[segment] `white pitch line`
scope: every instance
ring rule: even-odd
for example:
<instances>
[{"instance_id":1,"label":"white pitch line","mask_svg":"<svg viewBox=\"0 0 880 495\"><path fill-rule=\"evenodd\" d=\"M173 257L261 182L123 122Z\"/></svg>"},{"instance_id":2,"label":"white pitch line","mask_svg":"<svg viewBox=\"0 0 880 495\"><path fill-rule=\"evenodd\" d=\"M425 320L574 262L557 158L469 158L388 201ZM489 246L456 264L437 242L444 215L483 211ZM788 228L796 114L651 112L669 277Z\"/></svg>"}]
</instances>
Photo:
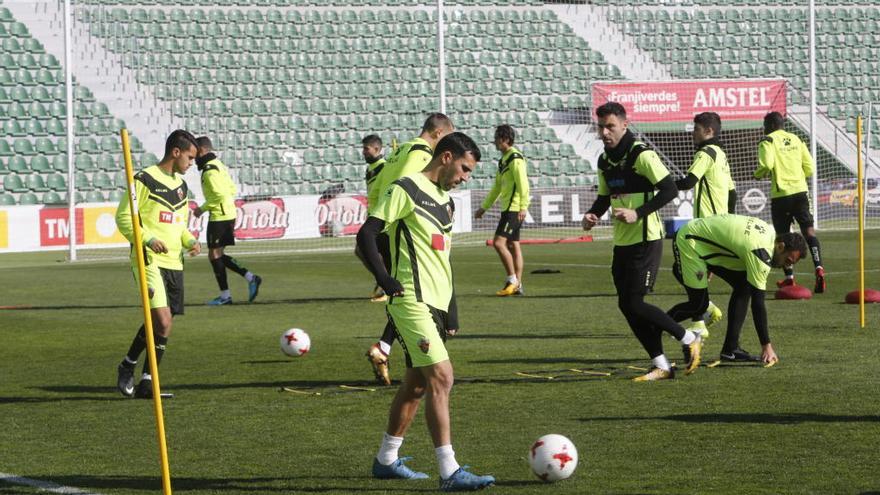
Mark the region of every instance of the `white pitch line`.
<instances>
[{"instance_id":1,"label":"white pitch line","mask_svg":"<svg viewBox=\"0 0 880 495\"><path fill-rule=\"evenodd\" d=\"M102 494L85 490L78 488L60 485L51 482L27 478L7 473L0 472L0 482L33 487L43 491L54 493L63 494L90 495L100 495Z\"/></svg>"}]
</instances>

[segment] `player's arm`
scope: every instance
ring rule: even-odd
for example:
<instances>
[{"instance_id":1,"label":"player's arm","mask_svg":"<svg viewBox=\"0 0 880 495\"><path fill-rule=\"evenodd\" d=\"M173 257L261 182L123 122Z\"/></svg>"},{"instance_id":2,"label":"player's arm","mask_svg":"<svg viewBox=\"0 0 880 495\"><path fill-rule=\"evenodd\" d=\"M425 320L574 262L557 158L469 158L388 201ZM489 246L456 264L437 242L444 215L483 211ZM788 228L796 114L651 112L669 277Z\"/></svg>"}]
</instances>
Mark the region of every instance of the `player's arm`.
<instances>
[{"instance_id":1,"label":"player's arm","mask_svg":"<svg viewBox=\"0 0 880 495\"><path fill-rule=\"evenodd\" d=\"M215 170L205 170L202 175L202 179L203 193L205 197L205 201L197 207L196 215L200 217L203 212L219 208L222 201L222 195L218 192L223 190L219 171Z\"/></svg>"},{"instance_id":2,"label":"player's arm","mask_svg":"<svg viewBox=\"0 0 880 495\"><path fill-rule=\"evenodd\" d=\"M495 179L491 188L486 197L482 203L480 208L475 212L475 218L481 218L486 211L492 207L500 194L501 190L501 177L499 173Z\"/></svg>"},{"instance_id":3,"label":"player's arm","mask_svg":"<svg viewBox=\"0 0 880 495\"><path fill-rule=\"evenodd\" d=\"M447 333L450 336L454 336L460 328L458 317L457 301L454 286L448 308L448 312Z\"/></svg>"},{"instance_id":4,"label":"player's arm","mask_svg":"<svg viewBox=\"0 0 880 495\"><path fill-rule=\"evenodd\" d=\"M403 292L403 288L399 281L390 276L385 267L377 243L377 237L385 229L385 221L373 216L369 216L366 221L358 232L357 237L357 245L363 258L374 277L378 285L389 295L401 295Z\"/></svg>"},{"instance_id":5,"label":"player's arm","mask_svg":"<svg viewBox=\"0 0 880 495\"><path fill-rule=\"evenodd\" d=\"M801 159L802 169L804 173L805 177L811 177L814 171L814 165L813 158L808 148L805 143L801 142Z\"/></svg>"},{"instance_id":6,"label":"player's arm","mask_svg":"<svg viewBox=\"0 0 880 495\"><path fill-rule=\"evenodd\" d=\"M527 174L525 161L522 159L517 159L511 164L515 187L520 197L520 209L519 220L522 221L524 220L530 204L530 187Z\"/></svg>"},{"instance_id":7,"label":"player's arm","mask_svg":"<svg viewBox=\"0 0 880 495\"><path fill-rule=\"evenodd\" d=\"M762 139L758 146L758 166L754 173L754 178L761 179L770 177L775 164L775 158L772 146L772 138L768 136Z\"/></svg>"},{"instance_id":8,"label":"player's arm","mask_svg":"<svg viewBox=\"0 0 880 495\"><path fill-rule=\"evenodd\" d=\"M643 218L655 212L674 199L678 194L678 190L674 181L657 153L652 151L646 151L640 155L635 168L637 173L644 176L649 179L656 189L656 192L651 200L635 209L636 218Z\"/></svg>"},{"instance_id":9,"label":"player's arm","mask_svg":"<svg viewBox=\"0 0 880 495\"><path fill-rule=\"evenodd\" d=\"M736 203L738 195L736 189L732 188L728 190L728 214L736 214Z\"/></svg>"},{"instance_id":10,"label":"player's arm","mask_svg":"<svg viewBox=\"0 0 880 495\"><path fill-rule=\"evenodd\" d=\"M201 249L198 239L192 235L188 228L189 222L189 216L191 213L187 207L187 218L185 222L185 226L182 230L181 237L181 245L189 252L191 256L195 256L199 254Z\"/></svg>"},{"instance_id":11,"label":"player's arm","mask_svg":"<svg viewBox=\"0 0 880 495\"><path fill-rule=\"evenodd\" d=\"M584 215L582 222L582 226L584 230L589 230L598 223L600 218L606 213L610 206L611 202L609 189L601 171L597 174L598 178L598 195L590 209Z\"/></svg>"},{"instance_id":12,"label":"player's arm","mask_svg":"<svg viewBox=\"0 0 880 495\"><path fill-rule=\"evenodd\" d=\"M122 235L128 240L130 244L134 244L135 240L134 235L134 230L132 222L131 209L128 195L124 195L119 202L115 216L117 228ZM149 193L148 189L135 179L134 183L137 200L139 205L144 205L148 199ZM146 246L148 246L156 252L160 252L153 248L151 244L155 237L153 233L141 222L142 243Z\"/></svg>"},{"instance_id":13,"label":"player's arm","mask_svg":"<svg viewBox=\"0 0 880 495\"><path fill-rule=\"evenodd\" d=\"M678 190L689 190L693 188L705 174L708 169L713 163L713 159L704 151L700 151L695 154L694 160L686 176L675 181L675 184Z\"/></svg>"}]
</instances>

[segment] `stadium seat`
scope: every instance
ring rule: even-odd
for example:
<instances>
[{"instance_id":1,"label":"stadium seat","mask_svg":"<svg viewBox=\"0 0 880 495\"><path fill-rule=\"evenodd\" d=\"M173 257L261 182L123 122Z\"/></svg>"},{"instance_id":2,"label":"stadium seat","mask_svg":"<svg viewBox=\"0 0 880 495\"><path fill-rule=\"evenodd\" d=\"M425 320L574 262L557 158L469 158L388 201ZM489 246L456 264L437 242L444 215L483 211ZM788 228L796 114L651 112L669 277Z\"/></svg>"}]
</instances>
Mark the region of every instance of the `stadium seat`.
<instances>
[{"instance_id":1,"label":"stadium seat","mask_svg":"<svg viewBox=\"0 0 880 495\"><path fill-rule=\"evenodd\" d=\"M18 192L23 192L27 191L27 188L23 182L20 176L16 174L9 174L4 177L3 184L3 189L6 191L15 193Z\"/></svg>"},{"instance_id":2,"label":"stadium seat","mask_svg":"<svg viewBox=\"0 0 880 495\"><path fill-rule=\"evenodd\" d=\"M30 192L26 192L18 196L18 204L23 205L35 205L39 204L38 198L35 193Z\"/></svg>"},{"instance_id":3,"label":"stadium seat","mask_svg":"<svg viewBox=\"0 0 880 495\"><path fill-rule=\"evenodd\" d=\"M91 190L86 193L85 198L85 202L90 203L98 203L105 202L106 199L102 191L96 190Z\"/></svg>"}]
</instances>

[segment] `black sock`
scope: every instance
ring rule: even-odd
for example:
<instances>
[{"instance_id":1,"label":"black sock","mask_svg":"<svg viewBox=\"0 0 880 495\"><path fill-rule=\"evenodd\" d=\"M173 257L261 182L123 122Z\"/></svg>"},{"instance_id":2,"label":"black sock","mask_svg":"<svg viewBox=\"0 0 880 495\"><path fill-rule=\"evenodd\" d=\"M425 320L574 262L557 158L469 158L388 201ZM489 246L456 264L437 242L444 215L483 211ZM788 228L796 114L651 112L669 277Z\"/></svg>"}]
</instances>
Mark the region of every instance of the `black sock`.
<instances>
[{"instance_id":1,"label":"black sock","mask_svg":"<svg viewBox=\"0 0 880 495\"><path fill-rule=\"evenodd\" d=\"M813 262L815 267L822 266L820 246L817 236L806 236L806 241L809 247Z\"/></svg>"},{"instance_id":2,"label":"black sock","mask_svg":"<svg viewBox=\"0 0 880 495\"><path fill-rule=\"evenodd\" d=\"M236 259L230 256L224 254L221 259L223 263L226 267L244 277L248 271L248 269L238 263Z\"/></svg>"},{"instance_id":3,"label":"black sock","mask_svg":"<svg viewBox=\"0 0 880 495\"><path fill-rule=\"evenodd\" d=\"M226 269L225 265L222 258L218 258L210 260L211 265L220 290L225 291L229 289L227 280Z\"/></svg>"},{"instance_id":4,"label":"black sock","mask_svg":"<svg viewBox=\"0 0 880 495\"><path fill-rule=\"evenodd\" d=\"M123 365L124 365L130 368L134 368L134 363L136 363L140 355L146 349L145 328L143 324L139 329L131 344L126 356L128 360L123 360Z\"/></svg>"},{"instance_id":5,"label":"black sock","mask_svg":"<svg viewBox=\"0 0 880 495\"><path fill-rule=\"evenodd\" d=\"M155 350L156 357L157 363L157 368L159 364L160 364L165 351L168 340L168 337L154 336ZM148 353L144 363L143 373L151 375L149 357Z\"/></svg>"},{"instance_id":6,"label":"black sock","mask_svg":"<svg viewBox=\"0 0 880 495\"><path fill-rule=\"evenodd\" d=\"M786 278L792 278L794 274L794 271L792 266L791 265L787 265L783 268Z\"/></svg>"},{"instance_id":7,"label":"black sock","mask_svg":"<svg viewBox=\"0 0 880 495\"><path fill-rule=\"evenodd\" d=\"M397 332L395 326L389 320L385 327L382 335L380 341L384 342L390 346L396 340L397 336Z\"/></svg>"}]
</instances>

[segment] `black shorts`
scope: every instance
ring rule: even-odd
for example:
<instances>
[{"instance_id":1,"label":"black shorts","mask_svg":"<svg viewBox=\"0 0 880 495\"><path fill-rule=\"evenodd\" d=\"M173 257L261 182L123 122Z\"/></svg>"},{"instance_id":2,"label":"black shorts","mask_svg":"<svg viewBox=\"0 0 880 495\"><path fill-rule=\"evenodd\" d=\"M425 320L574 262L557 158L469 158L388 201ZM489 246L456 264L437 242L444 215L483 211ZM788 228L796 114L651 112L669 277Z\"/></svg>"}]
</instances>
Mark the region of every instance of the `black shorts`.
<instances>
[{"instance_id":1,"label":"black shorts","mask_svg":"<svg viewBox=\"0 0 880 495\"><path fill-rule=\"evenodd\" d=\"M617 246L613 247L612 275L618 295L636 294L641 295L647 294L654 284L660 265L662 257L662 240L657 240L626 246Z\"/></svg>"},{"instance_id":2,"label":"black shorts","mask_svg":"<svg viewBox=\"0 0 880 495\"><path fill-rule=\"evenodd\" d=\"M172 270L163 268L159 268L160 273L164 287L168 305L172 315L184 315L184 295L183 270Z\"/></svg>"},{"instance_id":3,"label":"black shorts","mask_svg":"<svg viewBox=\"0 0 880 495\"><path fill-rule=\"evenodd\" d=\"M809 198L807 192L803 192L779 198L771 199L771 212L772 222L777 235L781 235L790 231L792 220L795 220L802 231L814 226L814 220L811 211Z\"/></svg>"},{"instance_id":4,"label":"black shorts","mask_svg":"<svg viewBox=\"0 0 880 495\"><path fill-rule=\"evenodd\" d=\"M519 212L513 211L506 211L501 213L501 217L497 228L495 232L495 237L503 237L511 241L520 241L520 230L522 222L519 219Z\"/></svg>"},{"instance_id":5,"label":"black shorts","mask_svg":"<svg viewBox=\"0 0 880 495\"><path fill-rule=\"evenodd\" d=\"M209 248L216 248L235 245L234 229L235 219L230 220L216 221L209 221L207 232L207 244Z\"/></svg>"}]
</instances>

